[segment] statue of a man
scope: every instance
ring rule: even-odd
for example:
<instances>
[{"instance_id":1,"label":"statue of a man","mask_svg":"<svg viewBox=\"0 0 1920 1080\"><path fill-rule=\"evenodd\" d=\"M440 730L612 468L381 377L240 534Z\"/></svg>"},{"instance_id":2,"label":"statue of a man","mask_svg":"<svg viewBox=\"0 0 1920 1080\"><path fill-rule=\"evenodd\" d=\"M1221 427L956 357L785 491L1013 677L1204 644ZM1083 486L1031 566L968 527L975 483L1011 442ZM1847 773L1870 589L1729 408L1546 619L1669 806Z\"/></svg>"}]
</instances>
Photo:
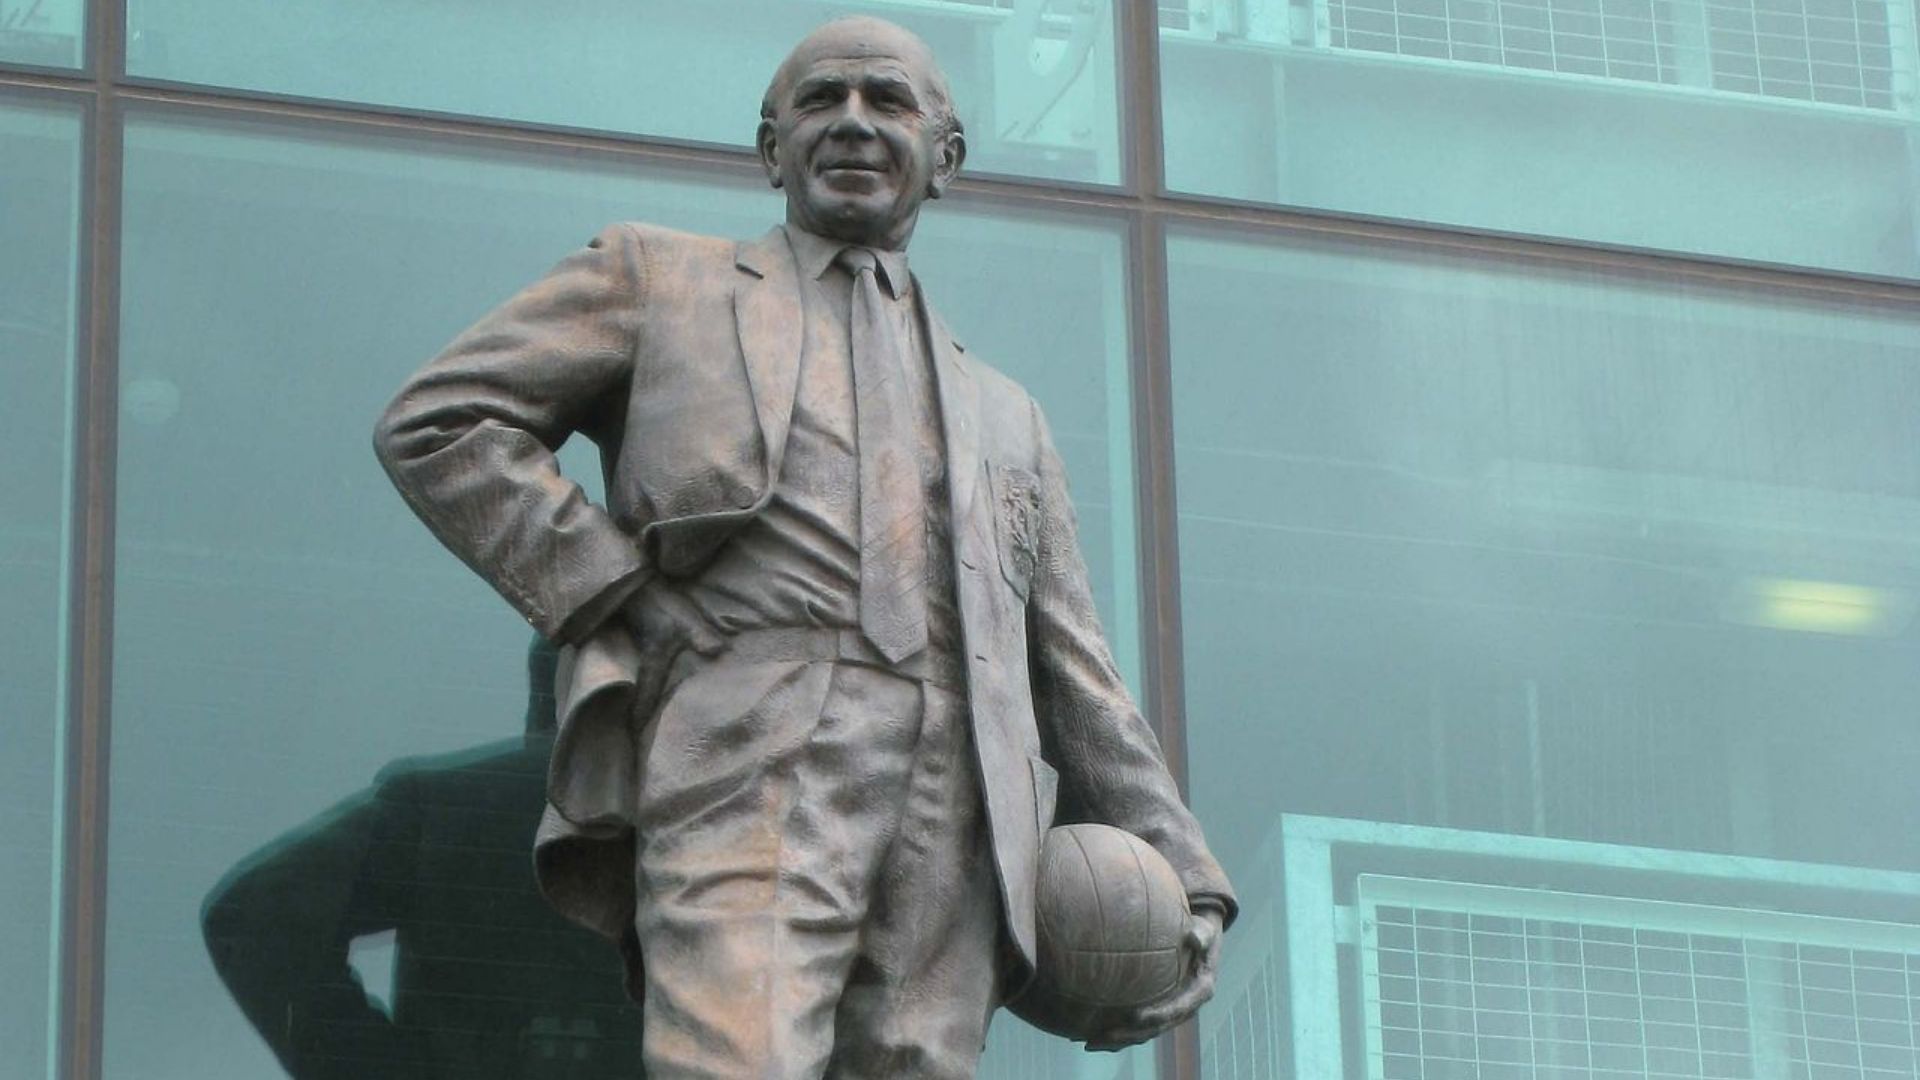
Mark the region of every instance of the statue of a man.
<instances>
[{"instance_id":1,"label":"statue of a man","mask_svg":"<svg viewBox=\"0 0 1920 1080\"><path fill-rule=\"evenodd\" d=\"M1136 1043L1188 1017L1211 994L1220 934L1235 900L1112 661L1091 598L1063 470L1040 410L1020 386L963 351L909 272L906 251L923 201L940 196L962 166L966 144L942 74L924 42L890 23L855 17L817 29L779 66L765 95L757 145L771 183L786 194L786 224L744 243L617 223L452 343L404 386L377 426L376 449L397 487L438 537L564 650L556 687L562 715L535 866L559 909L621 943L644 1014L644 1060L651 1078L971 1077L991 1013L1030 978L1035 956L1035 877L1039 840L1055 820L1106 822L1136 834L1165 856L1190 894L1192 967L1181 986L1090 1040L1098 1048ZM558 472L554 451L577 431L599 445L607 484L604 508Z\"/></svg>"}]
</instances>

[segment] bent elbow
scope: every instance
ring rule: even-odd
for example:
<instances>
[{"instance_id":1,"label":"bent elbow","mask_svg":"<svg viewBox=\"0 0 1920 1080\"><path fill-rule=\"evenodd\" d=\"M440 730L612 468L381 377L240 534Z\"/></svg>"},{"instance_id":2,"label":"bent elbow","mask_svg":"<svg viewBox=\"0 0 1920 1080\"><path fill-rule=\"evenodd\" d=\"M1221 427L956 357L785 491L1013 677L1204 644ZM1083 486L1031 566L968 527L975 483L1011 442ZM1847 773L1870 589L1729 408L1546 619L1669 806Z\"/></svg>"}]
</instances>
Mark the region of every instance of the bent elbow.
<instances>
[{"instance_id":1,"label":"bent elbow","mask_svg":"<svg viewBox=\"0 0 1920 1080\"><path fill-rule=\"evenodd\" d=\"M373 450L378 460L390 475L399 473L409 465L427 457L459 439L462 431L432 419L416 406L409 394L403 392L388 405L376 422L372 437Z\"/></svg>"},{"instance_id":2,"label":"bent elbow","mask_svg":"<svg viewBox=\"0 0 1920 1080\"><path fill-rule=\"evenodd\" d=\"M375 422L372 434L372 447L376 457L390 474L405 457L409 431L411 427L410 418L405 408L406 396L402 394L389 403Z\"/></svg>"}]
</instances>

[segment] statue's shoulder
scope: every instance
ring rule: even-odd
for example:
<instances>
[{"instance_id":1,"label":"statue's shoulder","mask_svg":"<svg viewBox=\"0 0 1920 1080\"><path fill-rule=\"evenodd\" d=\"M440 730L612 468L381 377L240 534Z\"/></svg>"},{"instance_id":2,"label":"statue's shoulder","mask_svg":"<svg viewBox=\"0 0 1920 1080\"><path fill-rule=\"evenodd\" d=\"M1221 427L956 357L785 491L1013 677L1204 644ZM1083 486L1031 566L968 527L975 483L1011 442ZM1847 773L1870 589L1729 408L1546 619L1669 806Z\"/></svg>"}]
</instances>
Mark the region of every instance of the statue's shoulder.
<instances>
[{"instance_id":1,"label":"statue's shoulder","mask_svg":"<svg viewBox=\"0 0 1920 1080\"><path fill-rule=\"evenodd\" d=\"M962 350L958 360L971 375L979 396L978 415L981 421L983 445L990 448L990 455L1001 462L1037 468L1036 405L1030 393L1022 384L970 350Z\"/></svg>"},{"instance_id":2,"label":"statue's shoulder","mask_svg":"<svg viewBox=\"0 0 1920 1080\"><path fill-rule=\"evenodd\" d=\"M720 264L731 266L737 242L731 239L697 234L641 221L622 221L609 226L608 230L624 233L634 245L644 252L647 259L658 264Z\"/></svg>"},{"instance_id":3,"label":"statue's shoulder","mask_svg":"<svg viewBox=\"0 0 1920 1080\"><path fill-rule=\"evenodd\" d=\"M1028 398L1025 390L1018 382L995 367L952 330L934 302L923 294L928 333L951 344L953 360L971 376L980 388L984 401L997 406L1024 405Z\"/></svg>"},{"instance_id":4,"label":"statue's shoulder","mask_svg":"<svg viewBox=\"0 0 1920 1080\"><path fill-rule=\"evenodd\" d=\"M415 798L449 784L459 788L507 783L506 777L531 773L544 776L546 763L550 755L550 742L514 736L478 746L436 754L407 756L387 763L376 774L374 788L382 800Z\"/></svg>"}]
</instances>

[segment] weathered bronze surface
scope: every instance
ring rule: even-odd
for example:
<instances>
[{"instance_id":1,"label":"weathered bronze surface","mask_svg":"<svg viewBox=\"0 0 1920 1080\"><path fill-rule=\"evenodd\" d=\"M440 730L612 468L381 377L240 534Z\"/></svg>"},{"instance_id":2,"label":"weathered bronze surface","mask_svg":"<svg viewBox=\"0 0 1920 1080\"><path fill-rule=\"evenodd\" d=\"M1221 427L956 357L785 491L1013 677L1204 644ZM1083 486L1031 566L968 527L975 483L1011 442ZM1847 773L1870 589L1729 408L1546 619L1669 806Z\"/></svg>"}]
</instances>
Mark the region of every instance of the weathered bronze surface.
<instances>
[{"instance_id":1,"label":"weathered bronze surface","mask_svg":"<svg viewBox=\"0 0 1920 1080\"><path fill-rule=\"evenodd\" d=\"M940 196L961 167L967 146L942 74L923 42L888 22L846 18L809 34L778 69L766 93L757 144L770 180L788 199L785 225L743 243L617 223L453 342L403 387L377 426L376 450L398 489L435 534L562 650L555 688L561 716L535 858L542 888L562 913L620 943L631 993L643 1002L643 1061L651 1077L971 1077L990 1013L1028 983L1035 954L1034 874L1041 837L1054 822L1097 821L1130 831L1166 857L1191 899L1190 971L1174 992L1086 1034L1095 1049L1133 1044L1183 1020L1209 996L1233 895L1117 673L1092 602L1062 467L1039 408L1019 386L962 349L908 271L905 254L923 201ZM554 451L576 432L599 445L607 483L604 507L559 472Z\"/></svg>"}]
</instances>

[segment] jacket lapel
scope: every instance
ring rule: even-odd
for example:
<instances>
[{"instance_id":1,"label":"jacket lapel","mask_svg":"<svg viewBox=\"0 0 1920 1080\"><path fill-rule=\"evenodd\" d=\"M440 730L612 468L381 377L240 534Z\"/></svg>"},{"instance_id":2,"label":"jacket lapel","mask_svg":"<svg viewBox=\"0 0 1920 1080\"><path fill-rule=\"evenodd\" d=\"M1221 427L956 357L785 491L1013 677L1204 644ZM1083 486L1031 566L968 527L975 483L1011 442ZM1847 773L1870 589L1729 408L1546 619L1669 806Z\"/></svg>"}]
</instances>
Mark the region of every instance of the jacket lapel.
<instances>
[{"instance_id":1,"label":"jacket lapel","mask_svg":"<svg viewBox=\"0 0 1920 1080\"><path fill-rule=\"evenodd\" d=\"M960 359L963 348L925 297L924 288L916 287L915 294L919 296L929 345L933 358L946 442L948 471L952 500L952 516L956 532L970 509L980 468L979 387Z\"/></svg>"},{"instance_id":2,"label":"jacket lapel","mask_svg":"<svg viewBox=\"0 0 1920 1080\"><path fill-rule=\"evenodd\" d=\"M738 245L735 265L745 273L734 292L736 325L768 458L767 486L762 501L781 472L790 427L802 348L803 313L801 307L798 270L783 231L778 226L759 239ZM925 289L915 283L935 371L946 441L954 521L959 522L970 509L980 470L978 384L960 360L963 348L925 297Z\"/></svg>"},{"instance_id":3,"label":"jacket lapel","mask_svg":"<svg viewBox=\"0 0 1920 1080\"><path fill-rule=\"evenodd\" d=\"M764 501L781 470L793 408L801 353L803 321L796 264L782 229L776 227L759 239L737 245L736 266L745 273L735 287L734 300L737 330L767 455L768 475L759 500Z\"/></svg>"}]
</instances>

